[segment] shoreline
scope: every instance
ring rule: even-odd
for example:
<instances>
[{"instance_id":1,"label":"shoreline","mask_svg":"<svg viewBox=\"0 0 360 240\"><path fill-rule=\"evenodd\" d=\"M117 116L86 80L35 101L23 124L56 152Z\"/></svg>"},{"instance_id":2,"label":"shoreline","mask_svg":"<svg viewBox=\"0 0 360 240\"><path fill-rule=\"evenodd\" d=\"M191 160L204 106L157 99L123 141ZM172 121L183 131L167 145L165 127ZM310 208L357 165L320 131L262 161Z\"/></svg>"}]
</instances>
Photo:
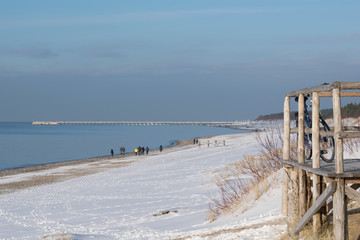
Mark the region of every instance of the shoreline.
<instances>
[{"instance_id":1,"label":"shoreline","mask_svg":"<svg viewBox=\"0 0 360 240\"><path fill-rule=\"evenodd\" d=\"M61 162L42 164L27 167L23 167L0 171L0 195L8 194L28 188L60 182L105 171L113 168L117 168L127 166L146 157L156 156L156 155L161 154L159 149L150 149L149 155L135 156L134 152L111 156L107 156L81 159ZM194 145L193 139L174 140L175 144L171 144L165 147L162 153L179 151L193 147L197 147L199 145ZM217 136L221 136L237 134L236 132L232 134L220 134L198 137L195 139L204 139L213 138Z\"/></svg>"},{"instance_id":2,"label":"shoreline","mask_svg":"<svg viewBox=\"0 0 360 240\"><path fill-rule=\"evenodd\" d=\"M116 154L113 156L108 155L108 156L91 157L87 158L73 160L69 160L60 162L47 163L43 164L37 164L29 166L19 167L8 169L0 170L0 177L2 177L16 174L21 173L25 173L37 171L42 170L46 170L54 168L59 167L74 165L78 165L86 163L90 163L97 162L102 160L121 159L126 158L131 156L135 156L134 152L127 152L129 153L121 154ZM166 149L171 149L177 147L181 147L191 144L187 142L193 140L191 139L182 139L184 140L179 140L173 141L176 143L175 144L164 147L164 151ZM156 149L152 149L148 152L157 152L160 150Z\"/></svg>"},{"instance_id":3,"label":"shoreline","mask_svg":"<svg viewBox=\"0 0 360 240\"><path fill-rule=\"evenodd\" d=\"M121 158L134 155L134 150L138 145L134 145L132 139L127 145L125 142L125 146L128 152L122 155L120 153L116 147L114 148L117 144L112 142L119 142L119 139L109 143L108 142L95 145L96 140L90 142L94 148L93 149L86 146L86 139L82 140L78 149L75 144L64 144L66 150L54 148L55 144L62 145L61 141L53 141L54 137L52 137L49 145L45 142L37 141L40 143L32 144L31 138L27 139L27 138L18 137L18 134L14 134L16 137L1 155L1 159L3 159L2 168L0 168L0 177L15 174L19 172L29 172L57 167L66 166L72 164L76 164L84 162L89 162L89 163L111 158L110 147L116 151L114 157ZM211 129L205 131L199 129L199 133L196 128L193 132L190 128L190 131L180 134L177 129L174 134L170 133L165 134L164 136L169 136L164 138L157 137L155 141L152 142L150 151L157 151L161 143L165 150L172 147L178 147L180 142L184 139L207 137L214 135L219 135L236 133L239 132L235 130L231 132L223 131L217 132L217 129L213 134ZM38 132L27 126L23 128L32 135L32 131ZM16 147L18 145L28 146L21 150ZM145 142L149 142L147 137ZM17 125L14 130L19 128ZM9 134L12 135L12 129ZM145 146L147 145L142 141ZM9 122L13 124L17 123ZM71 134L65 135L70 136Z\"/></svg>"},{"instance_id":4,"label":"shoreline","mask_svg":"<svg viewBox=\"0 0 360 240\"><path fill-rule=\"evenodd\" d=\"M75 165L79 165L87 163L94 163L100 161L106 160L121 159L127 158L132 156L136 157L134 152L129 152L124 154L116 154L113 156L109 155L105 156L92 157L80 159L70 160L59 162L48 163L31 165L32 166L17 167L9 169L0 170L0 177L4 177L21 173L27 173L39 171L52 169L58 167L71 166ZM177 140L171 141L176 144L170 144L162 149L166 150L170 150L170 149L183 147L189 145L193 145L193 139L182 139L181 140ZM229 135L227 134L220 134L216 135L211 135L199 137L195 139L202 139L211 138L216 136ZM159 148L155 149L149 149L149 153L159 152ZM235 134L237 133L232 133ZM148 155L143 155L146 156Z\"/></svg>"},{"instance_id":5,"label":"shoreline","mask_svg":"<svg viewBox=\"0 0 360 240\"><path fill-rule=\"evenodd\" d=\"M128 153L111 156L96 157L77 160L73 160L62 162L43 164L0 171L0 180L5 180L5 184L0 182L0 195L6 194L32 187L60 182L79 177L98 173L112 168L123 167L128 165L135 161L140 160L144 157L160 154L159 149L153 149L149 151L149 155L135 156L135 153ZM193 139L184 139L182 140L176 140L174 145L170 145L164 148L163 152L168 150L175 151L182 148L193 144ZM10 181L6 182L8 178L14 178Z\"/></svg>"}]
</instances>

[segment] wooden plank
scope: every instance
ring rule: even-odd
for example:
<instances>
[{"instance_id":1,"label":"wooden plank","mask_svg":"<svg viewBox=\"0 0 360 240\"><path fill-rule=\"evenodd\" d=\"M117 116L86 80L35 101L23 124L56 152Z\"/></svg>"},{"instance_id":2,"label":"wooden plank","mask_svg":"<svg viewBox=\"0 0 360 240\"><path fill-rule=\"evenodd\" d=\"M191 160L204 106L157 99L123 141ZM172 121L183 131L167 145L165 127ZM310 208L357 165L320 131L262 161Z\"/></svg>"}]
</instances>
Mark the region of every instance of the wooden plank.
<instances>
[{"instance_id":1,"label":"wooden plank","mask_svg":"<svg viewBox=\"0 0 360 240\"><path fill-rule=\"evenodd\" d=\"M328 84L330 85L322 85L309 88L300 89L300 90L290 92L285 96L294 97L295 97L299 95L300 94L310 94L314 92L330 92L333 88L332 84Z\"/></svg>"},{"instance_id":2,"label":"wooden plank","mask_svg":"<svg viewBox=\"0 0 360 240\"><path fill-rule=\"evenodd\" d=\"M306 213L300 220L299 222L291 232L290 235L292 236L296 234L300 231L301 231L304 226L310 221L313 215L319 211L321 207L325 204L327 199L335 192L336 186L337 185L336 182L333 182L329 184L325 190Z\"/></svg>"},{"instance_id":3,"label":"wooden plank","mask_svg":"<svg viewBox=\"0 0 360 240\"><path fill-rule=\"evenodd\" d=\"M334 134L335 138L343 139L346 138L360 138L360 132L338 132L335 136Z\"/></svg>"},{"instance_id":4,"label":"wooden plank","mask_svg":"<svg viewBox=\"0 0 360 240\"><path fill-rule=\"evenodd\" d=\"M315 174L327 177L333 178L337 176L335 173L330 173L326 171L322 171L320 167L320 169L315 169L308 165L304 164L299 164L299 163L295 161L291 161L282 160L283 164L286 164L303 169L304 170L312 173Z\"/></svg>"},{"instance_id":5,"label":"wooden plank","mask_svg":"<svg viewBox=\"0 0 360 240\"><path fill-rule=\"evenodd\" d=\"M340 132L360 132L360 127L358 126L342 126L342 131ZM325 131L322 129L320 129L320 135L323 136L334 136L333 131L334 131L334 127L330 127L330 131ZM296 133L298 132L298 128L296 127L294 127L290 129L290 133ZM306 134L310 134L312 133L312 129L306 127L304 131Z\"/></svg>"},{"instance_id":6,"label":"wooden plank","mask_svg":"<svg viewBox=\"0 0 360 240\"><path fill-rule=\"evenodd\" d=\"M350 198L356 201L360 202L360 193L358 192L354 189L353 188L346 185L345 186L345 194Z\"/></svg>"},{"instance_id":7,"label":"wooden plank","mask_svg":"<svg viewBox=\"0 0 360 240\"><path fill-rule=\"evenodd\" d=\"M282 163L285 164L295 167L300 168L308 172L329 178L349 178L346 180L350 183L354 183L352 181L356 182L360 177L360 172L356 171L352 172L353 171L349 171L344 173L335 173L334 164L335 163L326 164L325 162L319 169L315 169L307 163L303 164L299 164L297 161L291 160L287 161L282 159ZM353 160L355 160L352 164L347 164L347 169L360 169L356 159Z\"/></svg>"},{"instance_id":8,"label":"wooden plank","mask_svg":"<svg viewBox=\"0 0 360 240\"><path fill-rule=\"evenodd\" d=\"M333 132L329 131L320 130L320 136L334 136ZM310 128L305 128L304 131L306 134L310 134L312 133L312 129ZM290 133L296 133L298 132L298 128L296 127L290 129Z\"/></svg>"},{"instance_id":9,"label":"wooden plank","mask_svg":"<svg viewBox=\"0 0 360 240\"><path fill-rule=\"evenodd\" d=\"M359 89L360 89L360 82L342 82L339 84L341 84L340 88L344 90Z\"/></svg>"},{"instance_id":10,"label":"wooden plank","mask_svg":"<svg viewBox=\"0 0 360 240\"><path fill-rule=\"evenodd\" d=\"M332 176L335 176L335 178L358 178L360 177L360 173L358 172L350 172L348 173L336 173Z\"/></svg>"},{"instance_id":11,"label":"wooden plank","mask_svg":"<svg viewBox=\"0 0 360 240\"><path fill-rule=\"evenodd\" d=\"M360 97L360 92L341 92L340 96L343 97ZM330 92L322 92L318 94L320 95L318 96L323 97L332 97L332 93Z\"/></svg>"},{"instance_id":12,"label":"wooden plank","mask_svg":"<svg viewBox=\"0 0 360 240\"><path fill-rule=\"evenodd\" d=\"M360 179L358 177L357 179L353 178L351 179L345 179L345 184L359 184L360 183Z\"/></svg>"},{"instance_id":13,"label":"wooden plank","mask_svg":"<svg viewBox=\"0 0 360 240\"><path fill-rule=\"evenodd\" d=\"M287 96L291 97L295 97L299 95L300 94L310 94L313 92L318 92L323 94L325 92L329 92L336 88L344 90L360 89L360 82L333 82L333 83L326 85L315 86L310 88L306 88L294 91L287 93L286 97Z\"/></svg>"}]
</instances>

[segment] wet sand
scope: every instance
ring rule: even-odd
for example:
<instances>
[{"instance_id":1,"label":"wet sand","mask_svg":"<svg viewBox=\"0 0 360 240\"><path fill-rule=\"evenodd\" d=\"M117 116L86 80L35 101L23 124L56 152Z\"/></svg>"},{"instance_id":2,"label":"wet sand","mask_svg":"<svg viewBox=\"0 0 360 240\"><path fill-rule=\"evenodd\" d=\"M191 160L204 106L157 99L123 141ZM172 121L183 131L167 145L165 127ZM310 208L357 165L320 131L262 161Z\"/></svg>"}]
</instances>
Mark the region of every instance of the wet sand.
<instances>
[{"instance_id":1,"label":"wet sand","mask_svg":"<svg viewBox=\"0 0 360 240\"><path fill-rule=\"evenodd\" d=\"M128 165L135 161L141 160L143 156L136 158L134 153L129 153L122 155L115 155L114 157L108 156L78 160L54 163L33 166L8 170L0 171L0 180L11 179L5 183L0 183L0 195L13 192L27 188L64 181L75 178L96 173L110 169L119 167L123 167ZM193 145L193 139L177 140L175 145L164 148L164 152L181 150L183 147ZM159 154L159 149L150 150L149 156ZM15 181L10 181L13 177Z\"/></svg>"}]
</instances>

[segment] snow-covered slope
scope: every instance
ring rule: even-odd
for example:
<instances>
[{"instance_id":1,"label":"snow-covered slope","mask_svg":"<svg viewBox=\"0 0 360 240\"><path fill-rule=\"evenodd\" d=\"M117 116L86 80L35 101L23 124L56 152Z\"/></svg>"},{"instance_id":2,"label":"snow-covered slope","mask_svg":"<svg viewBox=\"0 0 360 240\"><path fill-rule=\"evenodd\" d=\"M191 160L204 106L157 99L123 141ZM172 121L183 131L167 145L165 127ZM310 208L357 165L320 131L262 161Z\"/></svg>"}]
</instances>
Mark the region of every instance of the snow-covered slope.
<instances>
[{"instance_id":1,"label":"snow-covered slope","mask_svg":"<svg viewBox=\"0 0 360 240\"><path fill-rule=\"evenodd\" d=\"M217 195L216 174L229 164L241 160L244 155L254 154L258 151L254 133L214 136L211 141L218 140L219 146L203 144L199 147L194 145L179 149L166 150L161 154L156 154L149 156L128 157L135 160L131 165L119 167L98 173L52 184L34 187L8 194L0 195L0 239L55 239L60 236L71 239L168 239L186 237L193 239L273 239L278 237L286 228L280 215L281 207L281 192L280 187L275 187L256 202L252 208L244 213L235 212L221 217L214 222L210 222L208 218L208 205L210 201L209 196ZM0 179L0 183L21 180L25 176L18 175L11 178ZM37 174L46 174L57 169L53 169ZM124 161L124 159L117 159L111 161ZM82 166L88 168L90 164ZM225 139L226 146L222 144Z\"/></svg>"}]
</instances>

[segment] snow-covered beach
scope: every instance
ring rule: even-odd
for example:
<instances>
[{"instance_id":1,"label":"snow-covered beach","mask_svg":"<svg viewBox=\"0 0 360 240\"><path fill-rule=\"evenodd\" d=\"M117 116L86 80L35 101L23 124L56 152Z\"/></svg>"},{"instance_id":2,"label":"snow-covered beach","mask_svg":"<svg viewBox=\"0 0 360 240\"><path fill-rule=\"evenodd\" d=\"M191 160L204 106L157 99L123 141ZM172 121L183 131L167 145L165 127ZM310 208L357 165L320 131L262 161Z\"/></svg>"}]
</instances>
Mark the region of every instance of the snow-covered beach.
<instances>
[{"instance_id":1,"label":"snow-covered beach","mask_svg":"<svg viewBox=\"0 0 360 240\"><path fill-rule=\"evenodd\" d=\"M78 165L72 165L32 172L1 177L0 185L24 181L30 178L52 175L64 176L64 172L77 172L103 168L100 172L49 184L30 187L17 191L0 195L0 239L56 239L62 237L66 239L274 239L279 238L286 229L285 221L281 214L281 191L280 182L256 201L249 198L249 210L242 212L236 210L223 216L212 222L209 221L209 202L219 194L215 177L230 164L241 160L244 155L256 154L258 150L254 132L216 136L201 140L202 146L188 145L165 150L162 154L157 153L147 156L130 156L126 158L110 159ZM206 146L209 139L210 147Z\"/></svg>"}]
</instances>

